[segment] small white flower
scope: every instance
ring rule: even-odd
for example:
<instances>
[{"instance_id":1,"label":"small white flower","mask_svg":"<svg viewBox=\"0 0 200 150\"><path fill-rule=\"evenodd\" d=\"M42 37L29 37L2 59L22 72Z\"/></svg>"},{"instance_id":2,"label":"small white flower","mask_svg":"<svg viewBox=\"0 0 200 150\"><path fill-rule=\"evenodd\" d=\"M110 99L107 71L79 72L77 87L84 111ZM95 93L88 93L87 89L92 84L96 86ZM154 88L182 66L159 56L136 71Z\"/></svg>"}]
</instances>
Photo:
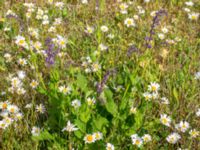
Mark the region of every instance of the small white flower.
<instances>
[{"instance_id":1,"label":"small white flower","mask_svg":"<svg viewBox=\"0 0 200 150\"><path fill-rule=\"evenodd\" d=\"M5 52L4 57L6 60L6 62L11 62L12 60L11 54L7 53L6 54Z\"/></svg>"},{"instance_id":2,"label":"small white flower","mask_svg":"<svg viewBox=\"0 0 200 150\"><path fill-rule=\"evenodd\" d=\"M195 75L194 79L198 80L199 78L200 80L200 71L196 73L195 73L194 77Z\"/></svg>"},{"instance_id":3,"label":"small white flower","mask_svg":"<svg viewBox=\"0 0 200 150\"><path fill-rule=\"evenodd\" d=\"M92 66L92 71L95 72L96 72L101 69L101 66L96 62L97 63L93 63Z\"/></svg>"},{"instance_id":4,"label":"small white flower","mask_svg":"<svg viewBox=\"0 0 200 150\"><path fill-rule=\"evenodd\" d=\"M200 117L200 109L199 107L196 113L196 116L199 117Z\"/></svg>"},{"instance_id":5,"label":"small white flower","mask_svg":"<svg viewBox=\"0 0 200 150\"><path fill-rule=\"evenodd\" d=\"M132 142L132 144L138 146L136 147L141 147L142 143L143 145L143 140L136 134L135 134L131 136Z\"/></svg>"},{"instance_id":6,"label":"small white flower","mask_svg":"<svg viewBox=\"0 0 200 150\"><path fill-rule=\"evenodd\" d=\"M193 6L195 4L191 1L189 1L184 3L188 6Z\"/></svg>"},{"instance_id":7,"label":"small white flower","mask_svg":"<svg viewBox=\"0 0 200 150\"><path fill-rule=\"evenodd\" d=\"M8 123L7 125L6 123L4 120L0 120L0 129L6 129L8 127Z\"/></svg>"},{"instance_id":8,"label":"small white flower","mask_svg":"<svg viewBox=\"0 0 200 150\"><path fill-rule=\"evenodd\" d=\"M85 32L89 34L92 34L94 31L94 27L88 26L87 25Z\"/></svg>"},{"instance_id":9,"label":"small white flower","mask_svg":"<svg viewBox=\"0 0 200 150\"><path fill-rule=\"evenodd\" d=\"M158 11L153 11L149 14L153 17L155 17L157 12Z\"/></svg>"},{"instance_id":10,"label":"small white flower","mask_svg":"<svg viewBox=\"0 0 200 150\"><path fill-rule=\"evenodd\" d=\"M88 4L88 0L81 0L81 3L84 4Z\"/></svg>"},{"instance_id":11,"label":"small white flower","mask_svg":"<svg viewBox=\"0 0 200 150\"><path fill-rule=\"evenodd\" d=\"M49 5L50 4L54 4L53 3L54 0L48 0Z\"/></svg>"},{"instance_id":12,"label":"small white flower","mask_svg":"<svg viewBox=\"0 0 200 150\"><path fill-rule=\"evenodd\" d=\"M42 114L46 111L46 109L43 104L38 104L40 105L36 105L36 111Z\"/></svg>"},{"instance_id":13,"label":"small white flower","mask_svg":"<svg viewBox=\"0 0 200 150\"><path fill-rule=\"evenodd\" d=\"M186 132L189 128L190 126L188 122L186 121L180 121L180 123L175 125L175 128L180 131L182 132Z\"/></svg>"},{"instance_id":14,"label":"small white flower","mask_svg":"<svg viewBox=\"0 0 200 150\"><path fill-rule=\"evenodd\" d=\"M104 51L108 49L109 48L105 45L101 43L99 46L99 49L102 51Z\"/></svg>"},{"instance_id":15,"label":"small white flower","mask_svg":"<svg viewBox=\"0 0 200 150\"><path fill-rule=\"evenodd\" d=\"M144 134L142 137L143 141L146 143L151 141L152 139L151 135L147 134Z\"/></svg>"},{"instance_id":16,"label":"small white flower","mask_svg":"<svg viewBox=\"0 0 200 150\"><path fill-rule=\"evenodd\" d=\"M85 143L94 143L95 141L95 135L93 134L87 134L84 138Z\"/></svg>"},{"instance_id":17,"label":"small white flower","mask_svg":"<svg viewBox=\"0 0 200 150\"><path fill-rule=\"evenodd\" d=\"M64 3L62 2L57 2L56 1L55 6L62 10L64 6Z\"/></svg>"},{"instance_id":18,"label":"small white flower","mask_svg":"<svg viewBox=\"0 0 200 150\"><path fill-rule=\"evenodd\" d=\"M109 30L107 26L103 25L102 27L101 25L101 31L104 32L108 32L108 30Z\"/></svg>"},{"instance_id":19,"label":"small white flower","mask_svg":"<svg viewBox=\"0 0 200 150\"><path fill-rule=\"evenodd\" d=\"M124 24L128 27L134 27L135 26L135 22L134 22L133 18L127 18L126 20L125 18Z\"/></svg>"},{"instance_id":20,"label":"small white flower","mask_svg":"<svg viewBox=\"0 0 200 150\"><path fill-rule=\"evenodd\" d=\"M165 37L165 35L161 33L159 33L158 36L162 41Z\"/></svg>"},{"instance_id":21,"label":"small white flower","mask_svg":"<svg viewBox=\"0 0 200 150\"><path fill-rule=\"evenodd\" d=\"M35 41L37 42L33 43L33 47L38 51L42 49L42 45L39 41Z\"/></svg>"},{"instance_id":22,"label":"small white flower","mask_svg":"<svg viewBox=\"0 0 200 150\"><path fill-rule=\"evenodd\" d=\"M24 79L26 77L26 73L23 71L18 71L17 74L19 78L20 79Z\"/></svg>"},{"instance_id":23,"label":"small white flower","mask_svg":"<svg viewBox=\"0 0 200 150\"><path fill-rule=\"evenodd\" d=\"M16 39L15 43L19 46L23 47L27 49L28 48L28 44L26 42L24 37L19 35L15 37L17 38Z\"/></svg>"},{"instance_id":24,"label":"small white flower","mask_svg":"<svg viewBox=\"0 0 200 150\"><path fill-rule=\"evenodd\" d=\"M169 104L169 100L165 97L162 97L161 99L161 103L164 104L168 105Z\"/></svg>"},{"instance_id":25,"label":"small white flower","mask_svg":"<svg viewBox=\"0 0 200 150\"><path fill-rule=\"evenodd\" d=\"M199 16L199 13L195 13L193 12L189 14L188 15L189 19L192 20L197 20Z\"/></svg>"},{"instance_id":26,"label":"small white flower","mask_svg":"<svg viewBox=\"0 0 200 150\"><path fill-rule=\"evenodd\" d=\"M71 104L75 109L80 107L81 105L81 101L77 99L73 100Z\"/></svg>"},{"instance_id":27,"label":"small white flower","mask_svg":"<svg viewBox=\"0 0 200 150\"><path fill-rule=\"evenodd\" d=\"M59 93L60 92L66 95L66 94L70 94L71 92L71 87L69 86L66 87L64 84L63 86L61 86L57 89L59 89Z\"/></svg>"},{"instance_id":28,"label":"small white flower","mask_svg":"<svg viewBox=\"0 0 200 150\"><path fill-rule=\"evenodd\" d=\"M121 14L127 14L127 10L128 6L126 3L121 3L119 7L120 9Z\"/></svg>"},{"instance_id":29,"label":"small white flower","mask_svg":"<svg viewBox=\"0 0 200 150\"><path fill-rule=\"evenodd\" d=\"M191 11L189 8L183 8L184 11L188 13Z\"/></svg>"},{"instance_id":30,"label":"small white flower","mask_svg":"<svg viewBox=\"0 0 200 150\"><path fill-rule=\"evenodd\" d=\"M27 64L27 60L23 58L21 58L18 60L18 64L22 66L25 66Z\"/></svg>"},{"instance_id":31,"label":"small white flower","mask_svg":"<svg viewBox=\"0 0 200 150\"><path fill-rule=\"evenodd\" d=\"M166 139L169 143L174 144L178 142L179 139L180 141L181 137L178 133L170 133L172 134L168 135Z\"/></svg>"},{"instance_id":32,"label":"small white flower","mask_svg":"<svg viewBox=\"0 0 200 150\"><path fill-rule=\"evenodd\" d=\"M145 100L150 101L152 97L152 95L150 93L146 92L144 93L143 94L143 95L145 99Z\"/></svg>"},{"instance_id":33,"label":"small white flower","mask_svg":"<svg viewBox=\"0 0 200 150\"><path fill-rule=\"evenodd\" d=\"M149 86L148 85L148 90L152 92L156 92L160 89L160 85L159 84L155 82L151 82Z\"/></svg>"},{"instance_id":34,"label":"small white flower","mask_svg":"<svg viewBox=\"0 0 200 150\"><path fill-rule=\"evenodd\" d=\"M31 103L28 104L27 105L26 103L25 108L29 109L34 105Z\"/></svg>"},{"instance_id":35,"label":"small white flower","mask_svg":"<svg viewBox=\"0 0 200 150\"><path fill-rule=\"evenodd\" d=\"M74 124L72 124L69 120L67 123L67 126L62 129L62 132L66 131L71 132L78 130L78 128L76 128Z\"/></svg>"},{"instance_id":36,"label":"small white flower","mask_svg":"<svg viewBox=\"0 0 200 150\"><path fill-rule=\"evenodd\" d=\"M93 98L89 98L91 97L87 98L87 100L86 100L89 106L91 106L95 104L96 102L97 101Z\"/></svg>"},{"instance_id":37,"label":"small white flower","mask_svg":"<svg viewBox=\"0 0 200 150\"><path fill-rule=\"evenodd\" d=\"M16 105L8 105L8 109L7 107L8 112L13 114L18 113L19 109Z\"/></svg>"},{"instance_id":38,"label":"small white flower","mask_svg":"<svg viewBox=\"0 0 200 150\"><path fill-rule=\"evenodd\" d=\"M108 34L108 36L107 37L111 39L113 39L115 37L114 34Z\"/></svg>"},{"instance_id":39,"label":"small white flower","mask_svg":"<svg viewBox=\"0 0 200 150\"><path fill-rule=\"evenodd\" d=\"M99 140L103 139L103 134L101 132L97 132L92 134L95 136L95 140Z\"/></svg>"},{"instance_id":40,"label":"small white flower","mask_svg":"<svg viewBox=\"0 0 200 150\"><path fill-rule=\"evenodd\" d=\"M167 32L168 34L168 30L167 27L164 27L160 30L162 30L162 32L166 34Z\"/></svg>"},{"instance_id":41,"label":"small white flower","mask_svg":"<svg viewBox=\"0 0 200 150\"><path fill-rule=\"evenodd\" d=\"M137 108L133 106L130 108L130 113L135 114L137 112Z\"/></svg>"},{"instance_id":42,"label":"small white flower","mask_svg":"<svg viewBox=\"0 0 200 150\"><path fill-rule=\"evenodd\" d=\"M35 80L32 80L30 84L30 86L34 89L37 87L39 83Z\"/></svg>"},{"instance_id":43,"label":"small white flower","mask_svg":"<svg viewBox=\"0 0 200 150\"><path fill-rule=\"evenodd\" d=\"M200 134L200 132L195 129L192 129L192 131L191 129L189 133L192 138L195 138L199 136Z\"/></svg>"},{"instance_id":44,"label":"small white flower","mask_svg":"<svg viewBox=\"0 0 200 150\"><path fill-rule=\"evenodd\" d=\"M19 112L17 113L16 113L14 117L15 117L15 120L21 120L23 118L23 114Z\"/></svg>"},{"instance_id":45,"label":"small white flower","mask_svg":"<svg viewBox=\"0 0 200 150\"><path fill-rule=\"evenodd\" d=\"M169 127L171 123L171 118L165 114L161 114L160 120L162 124Z\"/></svg>"},{"instance_id":46,"label":"small white flower","mask_svg":"<svg viewBox=\"0 0 200 150\"><path fill-rule=\"evenodd\" d=\"M158 92L153 92L151 95L152 100L158 99L159 97L159 96Z\"/></svg>"},{"instance_id":47,"label":"small white flower","mask_svg":"<svg viewBox=\"0 0 200 150\"><path fill-rule=\"evenodd\" d=\"M136 21L137 19L138 21L139 17L138 15L134 15L133 17Z\"/></svg>"},{"instance_id":48,"label":"small white flower","mask_svg":"<svg viewBox=\"0 0 200 150\"><path fill-rule=\"evenodd\" d=\"M31 132L33 136L39 136L40 134L40 128L35 126L33 127L32 128Z\"/></svg>"},{"instance_id":49,"label":"small white flower","mask_svg":"<svg viewBox=\"0 0 200 150\"><path fill-rule=\"evenodd\" d=\"M62 22L62 18L55 18L55 20L53 24L55 26L60 25Z\"/></svg>"},{"instance_id":50,"label":"small white flower","mask_svg":"<svg viewBox=\"0 0 200 150\"><path fill-rule=\"evenodd\" d=\"M145 3L149 3L151 1L149 0L144 0Z\"/></svg>"},{"instance_id":51,"label":"small white flower","mask_svg":"<svg viewBox=\"0 0 200 150\"><path fill-rule=\"evenodd\" d=\"M113 147L115 146L110 143L107 143L106 146L106 150L114 150L115 148Z\"/></svg>"},{"instance_id":52,"label":"small white flower","mask_svg":"<svg viewBox=\"0 0 200 150\"><path fill-rule=\"evenodd\" d=\"M10 31L11 31L11 28L9 27L5 27L4 30L5 32Z\"/></svg>"},{"instance_id":53,"label":"small white flower","mask_svg":"<svg viewBox=\"0 0 200 150\"><path fill-rule=\"evenodd\" d=\"M56 28L53 26L52 26L48 29L48 33L49 32L55 33L56 32Z\"/></svg>"},{"instance_id":54,"label":"small white flower","mask_svg":"<svg viewBox=\"0 0 200 150\"><path fill-rule=\"evenodd\" d=\"M22 95L26 93L26 90L24 88L20 87L19 86L16 90L16 91L18 95Z\"/></svg>"},{"instance_id":55,"label":"small white flower","mask_svg":"<svg viewBox=\"0 0 200 150\"><path fill-rule=\"evenodd\" d=\"M7 107L11 104L10 103L9 101L3 101L5 102L0 102L0 109L4 110L8 108Z\"/></svg>"}]
</instances>

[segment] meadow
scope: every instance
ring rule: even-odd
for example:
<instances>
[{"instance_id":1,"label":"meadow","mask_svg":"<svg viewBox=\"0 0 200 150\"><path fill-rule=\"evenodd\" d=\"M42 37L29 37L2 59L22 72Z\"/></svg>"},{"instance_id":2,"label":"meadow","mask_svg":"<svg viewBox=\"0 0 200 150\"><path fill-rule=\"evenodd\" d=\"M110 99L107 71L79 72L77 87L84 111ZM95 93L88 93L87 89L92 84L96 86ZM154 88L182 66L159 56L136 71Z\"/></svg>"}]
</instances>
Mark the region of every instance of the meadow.
<instances>
[{"instance_id":1,"label":"meadow","mask_svg":"<svg viewBox=\"0 0 200 150\"><path fill-rule=\"evenodd\" d=\"M200 11L200 0L194 0L0 0L0 137L0 150L7 150L138 150L200 150L200 145Z\"/></svg>"}]
</instances>

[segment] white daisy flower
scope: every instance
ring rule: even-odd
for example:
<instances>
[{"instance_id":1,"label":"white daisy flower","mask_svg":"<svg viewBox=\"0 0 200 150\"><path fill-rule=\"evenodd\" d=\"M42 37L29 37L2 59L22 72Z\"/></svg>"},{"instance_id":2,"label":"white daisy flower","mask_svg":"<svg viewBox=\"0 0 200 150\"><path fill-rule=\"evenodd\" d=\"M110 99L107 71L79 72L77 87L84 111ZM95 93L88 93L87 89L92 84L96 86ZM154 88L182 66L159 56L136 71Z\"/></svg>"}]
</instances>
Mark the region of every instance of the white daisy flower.
<instances>
[{"instance_id":1,"label":"white daisy flower","mask_svg":"<svg viewBox=\"0 0 200 150\"><path fill-rule=\"evenodd\" d=\"M57 89L59 89L59 93L60 92L66 95L66 94L70 94L71 92L71 87L69 86L66 87L64 84L63 86L61 86Z\"/></svg>"},{"instance_id":2,"label":"white daisy flower","mask_svg":"<svg viewBox=\"0 0 200 150\"><path fill-rule=\"evenodd\" d=\"M195 13L193 12L188 14L188 18L191 20L197 20L199 16L199 13Z\"/></svg>"},{"instance_id":3,"label":"white daisy flower","mask_svg":"<svg viewBox=\"0 0 200 150\"><path fill-rule=\"evenodd\" d=\"M42 104L38 104L40 105L36 105L36 111L42 114L45 113L46 109L44 105Z\"/></svg>"},{"instance_id":4,"label":"white daisy flower","mask_svg":"<svg viewBox=\"0 0 200 150\"><path fill-rule=\"evenodd\" d=\"M174 144L178 142L181 138L181 136L177 133L173 132L175 133L170 133L172 134L168 135L166 139L169 143Z\"/></svg>"},{"instance_id":5,"label":"white daisy flower","mask_svg":"<svg viewBox=\"0 0 200 150\"><path fill-rule=\"evenodd\" d=\"M39 83L35 80L32 80L30 84L30 86L34 89L37 87Z\"/></svg>"},{"instance_id":6,"label":"white daisy flower","mask_svg":"<svg viewBox=\"0 0 200 150\"><path fill-rule=\"evenodd\" d=\"M106 146L106 150L114 150L115 149L113 144L109 143L107 143Z\"/></svg>"},{"instance_id":7,"label":"white daisy flower","mask_svg":"<svg viewBox=\"0 0 200 150\"><path fill-rule=\"evenodd\" d=\"M147 134L144 134L142 137L143 141L146 143L151 141L152 139L151 135Z\"/></svg>"},{"instance_id":8,"label":"white daisy flower","mask_svg":"<svg viewBox=\"0 0 200 150\"><path fill-rule=\"evenodd\" d=\"M39 136L40 135L40 131L41 131L39 127L33 126L31 132L33 136Z\"/></svg>"},{"instance_id":9,"label":"white daisy flower","mask_svg":"<svg viewBox=\"0 0 200 150\"><path fill-rule=\"evenodd\" d=\"M200 132L195 129L192 129L192 131L191 129L189 133L192 138L195 138L199 136L200 134Z\"/></svg>"},{"instance_id":10,"label":"white daisy flower","mask_svg":"<svg viewBox=\"0 0 200 150\"><path fill-rule=\"evenodd\" d=\"M85 143L94 143L96 139L95 140L95 135L91 134L87 134L84 138Z\"/></svg>"},{"instance_id":11,"label":"white daisy flower","mask_svg":"<svg viewBox=\"0 0 200 150\"><path fill-rule=\"evenodd\" d=\"M108 32L108 30L109 30L107 26L103 25L104 26L100 26L102 27L100 28L102 32Z\"/></svg>"},{"instance_id":12,"label":"white daisy flower","mask_svg":"<svg viewBox=\"0 0 200 150\"><path fill-rule=\"evenodd\" d=\"M135 22L134 22L133 18L127 18L126 20L125 18L124 24L128 27L134 27L135 26Z\"/></svg>"},{"instance_id":13,"label":"white daisy flower","mask_svg":"<svg viewBox=\"0 0 200 150\"><path fill-rule=\"evenodd\" d=\"M72 124L69 120L67 123L67 126L62 129L62 132L66 131L71 132L78 130L78 128L76 128L74 124Z\"/></svg>"},{"instance_id":14,"label":"white daisy flower","mask_svg":"<svg viewBox=\"0 0 200 150\"><path fill-rule=\"evenodd\" d=\"M92 134L95 136L95 140L99 140L103 139L103 134L101 132L97 132Z\"/></svg>"},{"instance_id":15,"label":"white daisy flower","mask_svg":"<svg viewBox=\"0 0 200 150\"><path fill-rule=\"evenodd\" d=\"M162 124L169 127L171 123L171 121L172 121L170 117L165 114L161 114L160 120Z\"/></svg>"},{"instance_id":16,"label":"white daisy flower","mask_svg":"<svg viewBox=\"0 0 200 150\"><path fill-rule=\"evenodd\" d=\"M175 128L180 131L182 132L186 132L189 128L190 126L188 122L186 121L180 121L180 123L175 125Z\"/></svg>"},{"instance_id":17,"label":"white daisy flower","mask_svg":"<svg viewBox=\"0 0 200 150\"><path fill-rule=\"evenodd\" d=\"M81 105L81 101L77 99L73 100L71 104L75 109L80 107Z\"/></svg>"},{"instance_id":18,"label":"white daisy flower","mask_svg":"<svg viewBox=\"0 0 200 150\"><path fill-rule=\"evenodd\" d=\"M160 89L160 85L159 84L155 82L151 82L149 86L148 84L148 90L152 92L156 92Z\"/></svg>"}]
</instances>

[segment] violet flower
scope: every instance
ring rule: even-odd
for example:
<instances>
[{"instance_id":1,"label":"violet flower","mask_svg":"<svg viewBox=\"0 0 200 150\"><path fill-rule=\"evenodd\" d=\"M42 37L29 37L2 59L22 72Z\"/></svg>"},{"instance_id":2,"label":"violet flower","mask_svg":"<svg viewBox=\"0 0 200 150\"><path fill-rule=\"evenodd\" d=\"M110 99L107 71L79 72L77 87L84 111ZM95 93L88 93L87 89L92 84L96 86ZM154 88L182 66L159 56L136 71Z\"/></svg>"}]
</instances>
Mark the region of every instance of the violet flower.
<instances>
[{"instance_id":1,"label":"violet flower","mask_svg":"<svg viewBox=\"0 0 200 150\"><path fill-rule=\"evenodd\" d=\"M116 70L108 70L105 74L102 81L97 84L97 93L100 94L101 94L105 85L111 74L114 74L112 73L116 72Z\"/></svg>"},{"instance_id":2,"label":"violet flower","mask_svg":"<svg viewBox=\"0 0 200 150\"><path fill-rule=\"evenodd\" d=\"M51 38L48 37L45 41L45 45L47 46L47 50L46 48L45 52L47 56L46 57L46 63L48 67L52 66L55 62L55 58L57 54L59 51L59 49L55 50L55 46Z\"/></svg>"},{"instance_id":3,"label":"violet flower","mask_svg":"<svg viewBox=\"0 0 200 150\"><path fill-rule=\"evenodd\" d=\"M153 35L155 34L155 30L156 26L158 26L160 22L161 18L161 17L166 16L167 16L167 14L166 10L160 9L162 10L157 11L155 17L153 19L151 26L150 33L149 31L150 35L150 36L145 37L146 43L147 48L151 48L153 46L149 43L153 40Z\"/></svg>"}]
</instances>

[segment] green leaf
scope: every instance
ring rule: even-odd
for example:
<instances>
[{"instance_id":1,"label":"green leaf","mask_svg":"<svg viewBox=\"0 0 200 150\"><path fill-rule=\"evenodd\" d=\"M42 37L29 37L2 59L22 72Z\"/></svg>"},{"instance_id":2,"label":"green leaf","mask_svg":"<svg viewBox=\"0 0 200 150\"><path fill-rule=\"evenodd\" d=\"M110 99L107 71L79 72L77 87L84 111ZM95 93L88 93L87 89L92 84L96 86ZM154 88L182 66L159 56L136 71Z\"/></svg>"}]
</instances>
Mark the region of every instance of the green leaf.
<instances>
[{"instance_id":1,"label":"green leaf","mask_svg":"<svg viewBox=\"0 0 200 150\"><path fill-rule=\"evenodd\" d=\"M142 126L143 122L144 114L142 112L138 111L137 112L134 117L135 121L133 128L136 130L137 130Z\"/></svg>"},{"instance_id":2,"label":"green leaf","mask_svg":"<svg viewBox=\"0 0 200 150\"><path fill-rule=\"evenodd\" d=\"M97 129L101 131L103 126L107 125L109 123L107 119L99 115L93 120L93 122L94 124Z\"/></svg>"},{"instance_id":3,"label":"green leaf","mask_svg":"<svg viewBox=\"0 0 200 150\"><path fill-rule=\"evenodd\" d=\"M82 122L83 121L85 123L87 123L89 120L91 116L91 113L89 109L86 109L85 111L80 114L80 118Z\"/></svg>"},{"instance_id":4,"label":"green leaf","mask_svg":"<svg viewBox=\"0 0 200 150\"><path fill-rule=\"evenodd\" d=\"M117 106L114 101L113 99L113 95L111 91L109 89L105 89L107 90L103 90L105 91L102 93L104 97L105 95L106 101L105 105L107 110L107 111L113 115L113 116L117 116L118 112L118 110Z\"/></svg>"},{"instance_id":5,"label":"green leaf","mask_svg":"<svg viewBox=\"0 0 200 150\"><path fill-rule=\"evenodd\" d=\"M75 122L76 125L79 129L81 131L84 133L86 132L86 124L80 120L78 119L76 119Z\"/></svg>"},{"instance_id":6,"label":"green leaf","mask_svg":"<svg viewBox=\"0 0 200 150\"><path fill-rule=\"evenodd\" d=\"M178 93L176 89L177 88L173 88L173 94L176 100L178 101L179 97L178 99Z\"/></svg>"},{"instance_id":7,"label":"green leaf","mask_svg":"<svg viewBox=\"0 0 200 150\"><path fill-rule=\"evenodd\" d=\"M77 85L81 90L85 92L86 90L87 92L87 85L88 83L86 77L81 74L78 74L77 77Z\"/></svg>"},{"instance_id":8,"label":"green leaf","mask_svg":"<svg viewBox=\"0 0 200 150\"><path fill-rule=\"evenodd\" d=\"M60 78L59 71L54 69L51 73L50 75L51 79L51 81L52 81L56 82L60 80Z\"/></svg>"},{"instance_id":9,"label":"green leaf","mask_svg":"<svg viewBox=\"0 0 200 150\"><path fill-rule=\"evenodd\" d=\"M52 136L47 130L43 130L45 131L41 132L39 136L32 136L32 139L37 141L50 140L54 140L54 136Z\"/></svg>"},{"instance_id":10,"label":"green leaf","mask_svg":"<svg viewBox=\"0 0 200 150\"><path fill-rule=\"evenodd\" d=\"M43 88L39 86L37 89L38 92L45 95L47 94L47 91Z\"/></svg>"}]
</instances>

